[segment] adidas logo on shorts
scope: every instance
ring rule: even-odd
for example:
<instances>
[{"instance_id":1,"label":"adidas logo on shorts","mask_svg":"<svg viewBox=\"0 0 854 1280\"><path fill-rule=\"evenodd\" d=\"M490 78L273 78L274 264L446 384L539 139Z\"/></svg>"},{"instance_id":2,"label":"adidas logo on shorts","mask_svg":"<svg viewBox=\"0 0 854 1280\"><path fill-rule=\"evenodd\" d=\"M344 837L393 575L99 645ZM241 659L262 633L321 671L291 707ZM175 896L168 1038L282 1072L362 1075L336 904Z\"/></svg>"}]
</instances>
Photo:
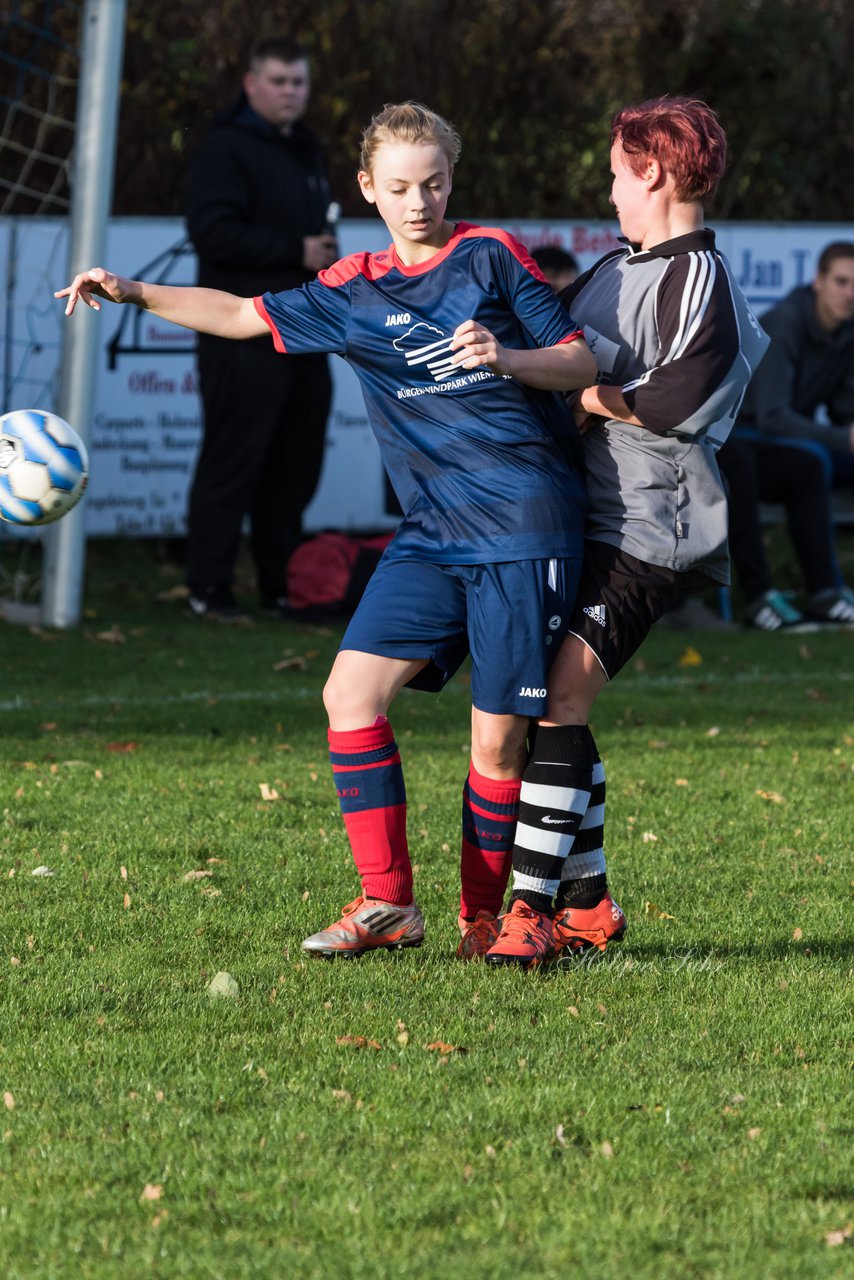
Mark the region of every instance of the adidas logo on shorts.
<instances>
[{"instance_id":1,"label":"adidas logo on shorts","mask_svg":"<svg viewBox=\"0 0 854 1280\"><path fill-rule=\"evenodd\" d=\"M604 628L606 626L605 605L599 605L583 607L583 612Z\"/></svg>"}]
</instances>

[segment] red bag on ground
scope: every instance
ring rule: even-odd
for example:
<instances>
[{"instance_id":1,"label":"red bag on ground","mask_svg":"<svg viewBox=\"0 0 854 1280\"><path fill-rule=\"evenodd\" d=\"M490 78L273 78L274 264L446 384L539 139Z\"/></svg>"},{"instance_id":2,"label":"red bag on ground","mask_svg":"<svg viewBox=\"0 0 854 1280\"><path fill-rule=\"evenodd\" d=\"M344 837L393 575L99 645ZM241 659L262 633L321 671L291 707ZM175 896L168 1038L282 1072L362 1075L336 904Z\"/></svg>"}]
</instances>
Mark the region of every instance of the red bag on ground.
<instances>
[{"instance_id":1,"label":"red bag on ground","mask_svg":"<svg viewBox=\"0 0 854 1280\"><path fill-rule=\"evenodd\" d=\"M383 552L393 537L393 532L370 536L360 536L334 532L323 532L301 544L289 558L286 574L286 593L290 612L296 615L327 617L349 616L354 611Z\"/></svg>"}]
</instances>

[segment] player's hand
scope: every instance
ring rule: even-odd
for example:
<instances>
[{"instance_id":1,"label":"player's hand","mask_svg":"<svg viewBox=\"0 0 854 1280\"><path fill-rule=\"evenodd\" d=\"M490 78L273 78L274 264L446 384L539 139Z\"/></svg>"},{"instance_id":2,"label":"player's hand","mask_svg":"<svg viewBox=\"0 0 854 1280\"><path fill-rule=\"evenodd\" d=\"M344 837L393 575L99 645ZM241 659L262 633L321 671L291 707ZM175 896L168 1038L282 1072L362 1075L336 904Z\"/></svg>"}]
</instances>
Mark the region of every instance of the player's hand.
<instances>
[{"instance_id":1,"label":"player's hand","mask_svg":"<svg viewBox=\"0 0 854 1280\"><path fill-rule=\"evenodd\" d=\"M140 295L138 282L115 275L100 267L96 267L76 275L70 285L54 294L56 298L68 298L64 315L71 316L79 300L96 311L100 310L99 298L121 303L137 301Z\"/></svg>"},{"instance_id":2,"label":"player's hand","mask_svg":"<svg viewBox=\"0 0 854 1280\"><path fill-rule=\"evenodd\" d=\"M506 349L500 344L492 333L473 319L464 322L455 330L450 347L456 352L453 362L456 366L469 370L484 366L499 376L509 372Z\"/></svg>"},{"instance_id":3,"label":"player's hand","mask_svg":"<svg viewBox=\"0 0 854 1280\"><path fill-rule=\"evenodd\" d=\"M573 416L579 434L583 436L602 422L601 417L586 410L581 404L583 389L569 393L565 397L566 404Z\"/></svg>"},{"instance_id":4,"label":"player's hand","mask_svg":"<svg viewBox=\"0 0 854 1280\"><path fill-rule=\"evenodd\" d=\"M339 255L337 240L335 236L326 233L321 235L303 237L303 266L307 271L317 272L331 266L337 259Z\"/></svg>"}]
</instances>

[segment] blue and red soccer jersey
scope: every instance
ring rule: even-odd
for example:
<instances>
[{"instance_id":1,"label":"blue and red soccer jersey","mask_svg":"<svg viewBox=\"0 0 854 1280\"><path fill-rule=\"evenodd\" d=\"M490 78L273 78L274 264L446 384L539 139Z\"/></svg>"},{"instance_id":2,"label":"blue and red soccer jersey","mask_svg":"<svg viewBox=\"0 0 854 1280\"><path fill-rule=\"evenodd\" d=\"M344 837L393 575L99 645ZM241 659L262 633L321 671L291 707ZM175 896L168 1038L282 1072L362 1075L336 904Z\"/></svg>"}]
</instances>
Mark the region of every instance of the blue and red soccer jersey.
<instances>
[{"instance_id":1,"label":"blue and red soccer jersey","mask_svg":"<svg viewBox=\"0 0 854 1280\"><path fill-rule=\"evenodd\" d=\"M451 337L460 324L472 318L491 331L503 346L519 349L549 348L582 336L521 245L505 232L459 223L446 247L424 263L406 267L392 247L382 253L350 255L301 288L254 299L256 308L271 329L277 350L291 354L334 352L344 357L357 373L385 466L406 515L385 556L444 564L473 564L581 554L586 503L583 479L566 462L559 443L575 431L561 398L482 368L468 371L452 364Z\"/></svg>"}]
</instances>

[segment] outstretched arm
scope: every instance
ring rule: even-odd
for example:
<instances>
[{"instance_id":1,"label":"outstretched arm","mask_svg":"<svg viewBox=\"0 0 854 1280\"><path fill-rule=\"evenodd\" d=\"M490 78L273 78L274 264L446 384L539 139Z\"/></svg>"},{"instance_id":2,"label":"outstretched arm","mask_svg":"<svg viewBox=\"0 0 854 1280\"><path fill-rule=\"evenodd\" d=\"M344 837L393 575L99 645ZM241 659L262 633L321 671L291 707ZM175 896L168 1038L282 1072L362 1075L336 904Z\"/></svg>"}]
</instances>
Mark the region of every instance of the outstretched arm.
<instances>
[{"instance_id":1,"label":"outstretched arm","mask_svg":"<svg viewBox=\"0 0 854 1280\"><path fill-rule=\"evenodd\" d=\"M458 327L453 336L452 348L456 350L455 363L463 369L470 370L480 367L486 367L499 376L511 376L528 385L542 390L563 391L575 390L592 382L596 375L595 361L583 339L579 338L550 347L527 349L508 348L501 345L491 332L473 320L468 320Z\"/></svg>"},{"instance_id":2,"label":"outstretched arm","mask_svg":"<svg viewBox=\"0 0 854 1280\"><path fill-rule=\"evenodd\" d=\"M640 426L644 425L627 404L620 387L600 384L595 384L583 388L570 404L579 429L582 435L601 418L621 421L631 425Z\"/></svg>"},{"instance_id":3,"label":"outstretched arm","mask_svg":"<svg viewBox=\"0 0 854 1280\"><path fill-rule=\"evenodd\" d=\"M100 309L100 298L117 303L128 303L156 314L163 319L199 332L232 339L244 339L268 333L268 328L257 312L251 298L242 298L225 292L195 287L160 285L121 277L97 267L78 274L69 286L55 293L54 297L67 299L65 315L71 316L79 300L96 311Z\"/></svg>"}]
</instances>

